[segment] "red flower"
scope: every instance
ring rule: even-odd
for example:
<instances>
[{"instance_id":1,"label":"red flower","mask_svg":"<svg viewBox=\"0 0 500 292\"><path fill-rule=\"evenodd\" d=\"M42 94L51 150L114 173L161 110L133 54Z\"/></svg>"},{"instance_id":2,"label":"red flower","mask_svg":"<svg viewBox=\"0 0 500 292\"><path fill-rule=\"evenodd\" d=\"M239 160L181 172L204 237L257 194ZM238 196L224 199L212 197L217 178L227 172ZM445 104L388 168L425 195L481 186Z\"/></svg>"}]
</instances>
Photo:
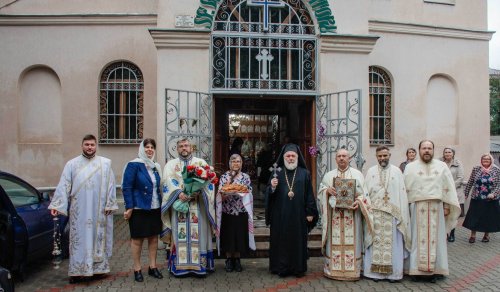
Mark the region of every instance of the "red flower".
<instances>
[{"instance_id":1,"label":"red flower","mask_svg":"<svg viewBox=\"0 0 500 292\"><path fill-rule=\"evenodd\" d=\"M188 165L187 167L187 171L190 172L194 171L195 167L194 165Z\"/></svg>"},{"instance_id":2,"label":"red flower","mask_svg":"<svg viewBox=\"0 0 500 292\"><path fill-rule=\"evenodd\" d=\"M204 169L208 171L209 169L210 171L210 166L209 165L205 165L204 168Z\"/></svg>"},{"instance_id":3,"label":"red flower","mask_svg":"<svg viewBox=\"0 0 500 292\"><path fill-rule=\"evenodd\" d=\"M214 172L210 172L209 171L208 176L209 179L213 179L216 175Z\"/></svg>"},{"instance_id":4,"label":"red flower","mask_svg":"<svg viewBox=\"0 0 500 292\"><path fill-rule=\"evenodd\" d=\"M200 177L202 175L203 171L203 170L198 168L197 170L196 168L196 172L195 172L198 177Z\"/></svg>"}]
</instances>

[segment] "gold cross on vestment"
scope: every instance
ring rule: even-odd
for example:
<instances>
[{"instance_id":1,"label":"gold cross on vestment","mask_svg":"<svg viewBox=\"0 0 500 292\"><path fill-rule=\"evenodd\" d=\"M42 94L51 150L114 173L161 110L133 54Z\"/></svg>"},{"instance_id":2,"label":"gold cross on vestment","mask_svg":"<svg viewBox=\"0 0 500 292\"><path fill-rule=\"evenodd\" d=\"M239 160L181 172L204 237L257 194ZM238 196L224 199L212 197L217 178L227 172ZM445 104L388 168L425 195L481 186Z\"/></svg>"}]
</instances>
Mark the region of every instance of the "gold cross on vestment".
<instances>
[{"instance_id":1,"label":"gold cross on vestment","mask_svg":"<svg viewBox=\"0 0 500 292\"><path fill-rule=\"evenodd\" d=\"M387 191L386 191L383 199L385 203L386 204L387 204L389 200L388 193Z\"/></svg>"}]
</instances>

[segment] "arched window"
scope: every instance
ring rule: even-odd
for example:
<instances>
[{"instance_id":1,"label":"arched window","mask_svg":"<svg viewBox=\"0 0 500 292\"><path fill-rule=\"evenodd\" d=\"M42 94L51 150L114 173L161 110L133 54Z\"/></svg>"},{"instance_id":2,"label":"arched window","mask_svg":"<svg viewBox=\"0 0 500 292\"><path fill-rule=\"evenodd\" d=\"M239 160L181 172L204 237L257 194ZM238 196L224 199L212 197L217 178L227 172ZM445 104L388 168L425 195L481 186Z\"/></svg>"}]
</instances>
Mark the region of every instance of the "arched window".
<instances>
[{"instance_id":1,"label":"arched window","mask_svg":"<svg viewBox=\"0 0 500 292\"><path fill-rule=\"evenodd\" d=\"M128 62L121 61L113 63L104 69L100 79L100 95L99 99L100 109L99 125L100 129L99 142L106 144L119 144L140 143L143 137L143 113L144 91L144 82L142 73L138 67Z\"/></svg>"},{"instance_id":2,"label":"arched window","mask_svg":"<svg viewBox=\"0 0 500 292\"><path fill-rule=\"evenodd\" d=\"M393 144L392 133L392 83L390 78L386 71L385 71L379 67L373 66L369 66L369 102L370 106L369 110L370 128L370 144L374 145L387 144Z\"/></svg>"},{"instance_id":3,"label":"arched window","mask_svg":"<svg viewBox=\"0 0 500 292\"><path fill-rule=\"evenodd\" d=\"M214 19L212 38L212 79L211 86L213 91L268 91L292 94L299 92L315 92L317 88L317 42L315 26L307 7L302 1L296 0L271 1L239 0L222 0Z\"/></svg>"}]
</instances>

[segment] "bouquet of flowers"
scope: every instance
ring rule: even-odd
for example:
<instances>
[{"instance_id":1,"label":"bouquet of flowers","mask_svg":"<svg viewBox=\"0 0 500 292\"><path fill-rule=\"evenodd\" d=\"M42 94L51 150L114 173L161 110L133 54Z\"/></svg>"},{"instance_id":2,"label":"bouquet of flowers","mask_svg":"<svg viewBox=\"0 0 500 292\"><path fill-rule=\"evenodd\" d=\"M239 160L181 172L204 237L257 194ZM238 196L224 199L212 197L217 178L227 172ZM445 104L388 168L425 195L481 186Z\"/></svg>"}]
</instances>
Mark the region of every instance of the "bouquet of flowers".
<instances>
[{"instance_id":1,"label":"bouquet of flowers","mask_svg":"<svg viewBox=\"0 0 500 292\"><path fill-rule=\"evenodd\" d=\"M212 167L208 165L202 166L189 165L183 168L182 175L184 186L183 192L189 197L201 190L210 183L217 184L218 180L217 176ZM173 208L178 211L183 213L187 213L189 209L189 205L188 201L183 201L178 199L173 203Z\"/></svg>"}]
</instances>

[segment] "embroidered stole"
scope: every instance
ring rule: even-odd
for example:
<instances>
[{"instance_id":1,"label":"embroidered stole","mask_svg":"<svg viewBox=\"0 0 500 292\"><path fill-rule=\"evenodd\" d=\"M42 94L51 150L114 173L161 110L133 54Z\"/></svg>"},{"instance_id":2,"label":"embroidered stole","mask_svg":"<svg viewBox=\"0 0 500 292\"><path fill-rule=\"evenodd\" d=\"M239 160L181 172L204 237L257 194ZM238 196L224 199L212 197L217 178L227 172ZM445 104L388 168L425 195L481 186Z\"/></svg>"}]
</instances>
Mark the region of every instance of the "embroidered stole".
<instances>
[{"instance_id":1,"label":"embroidered stole","mask_svg":"<svg viewBox=\"0 0 500 292\"><path fill-rule=\"evenodd\" d=\"M442 208L442 202L435 200L428 200L414 203L416 204L417 240L418 245L417 250L418 255L417 259L418 271L431 272L435 271L435 266L437 251L437 234L439 215L439 208Z\"/></svg>"},{"instance_id":2,"label":"embroidered stole","mask_svg":"<svg viewBox=\"0 0 500 292\"><path fill-rule=\"evenodd\" d=\"M372 260L371 271L374 272L384 274L392 274L392 263L393 229L393 216L388 212L384 212L383 210L391 207L388 191L388 187L391 177L390 168L384 169L379 166L378 170L379 174L379 183L381 188L384 192L384 197L380 200L375 200L376 205L381 205L382 210L376 209L373 210L374 229L373 232L372 255Z\"/></svg>"},{"instance_id":3,"label":"embroidered stole","mask_svg":"<svg viewBox=\"0 0 500 292\"><path fill-rule=\"evenodd\" d=\"M333 210L331 220L331 247L330 268L332 272L332 276L336 278L359 278L359 271L356 271L356 227L354 221L354 211L346 209L336 209Z\"/></svg>"},{"instance_id":4,"label":"embroidered stole","mask_svg":"<svg viewBox=\"0 0 500 292\"><path fill-rule=\"evenodd\" d=\"M372 259L371 272L374 272L384 274L392 274L393 271L392 266L393 229L393 216L386 212L374 209L373 211L374 227L372 250Z\"/></svg>"},{"instance_id":5,"label":"embroidered stole","mask_svg":"<svg viewBox=\"0 0 500 292\"><path fill-rule=\"evenodd\" d=\"M99 175L100 177L97 187L99 188L97 198L97 210L96 214L97 216L93 221L94 226L93 228L94 232L93 241L93 261L96 263L104 262L105 257L107 230L107 220L104 214L105 207L108 199L108 194L107 190L109 185L109 174L105 172L107 170L103 168L101 157L94 157L80 169L78 171L73 180L73 186L70 196L72 200L72 204L75 204L75 197L86 184L88 180L92 181L97 179L93 176ZM102 198L103 191L106 195ZM88 220L88 224L92 224L92 222Z\"/></svg>"},{"instance_id":6,"label":"embroidered stole","mask_svg":"<svg viewBox=\"0 0 500 292\"><path fill-rule=\"evenodd\" d=\"M200 222L199 205L199 197L189 202L189 209L188 213L176 212L177 217L175 218L177 226L176 252L177 256L175 260L176 268L178 270L201 270L201 265L206 268L206 259L203 263L200 258L200 251L199 246L201 230L199 227Z\"/></svg>"},{"instance_id":7,"label":"embroidered stole","mask_svg":"<svg viewBox=\"0 0 500 292\"><path fill-rule=\"evenodd\" d=\"M329 233L331 236L330 251L331 249L330 260L330 268L331 276L336 279L355 280L359 278L361 272L357 269L356 248L356 228L360 228L355 225L354 211L349 209L330 208L331 212L330 221L331 219ZM340 177L345 178L345 173L341 172Z\"/></svg>"}]
</instances>

